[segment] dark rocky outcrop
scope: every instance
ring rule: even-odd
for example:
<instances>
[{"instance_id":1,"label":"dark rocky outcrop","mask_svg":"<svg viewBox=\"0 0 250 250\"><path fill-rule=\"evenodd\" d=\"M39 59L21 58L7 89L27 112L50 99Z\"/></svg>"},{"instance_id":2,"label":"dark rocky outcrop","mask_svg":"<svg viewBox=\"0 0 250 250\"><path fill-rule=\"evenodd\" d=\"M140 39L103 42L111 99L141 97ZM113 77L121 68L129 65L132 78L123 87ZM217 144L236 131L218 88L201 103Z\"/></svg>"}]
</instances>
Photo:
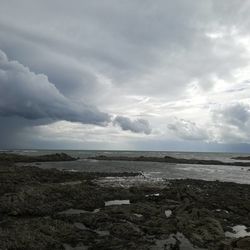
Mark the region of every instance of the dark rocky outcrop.
<instances>
[{"instance_id":1,"label":"dark rocky outcrop","mask_svg":"<svg viewBox=\"0 0 250 250\"><path fill-rule=\"evenodd\" d=\"M60 153L44 155L36 156L31 156L18 154L6 153L0 153L0 161L9 162L45 162L64 161L73 161L78 159L73 157L72 157L64 153Z\"/></svg>"},{"instance_id":2,"label":"dark rocky outcrop","mask_svg":"<svg viewBox=\"0 0 250 250\"><path fill-rule=\"evenodd\" d=\"M101 160L112 161L129 161L150 162L160 162L164 163L183 164L190 164L211 165L222 165L235 166L250 167L250 162L225 162L217 160L211 160L195 159L191 159L177 158L168 156L162 157L147 157L143 156L137 157L117 156L111 156L99 155L101 156L89 157L89 159Z\"/></svg>"},{"instance_id":3,"label":"dark rocky outcrop","mask_svg":"<svg viewBox=\"0 0 250 250\"><path fill-rule=\"evenodd\" d=\"M250 236L246 236L238 239L228 239L223 241L221 245L221 249L224 250L249 250L250 248Z\"/></svg>"},{"instance_id":4,"label":"dark rocky outcrop","mask_svg":"<svg viewBox=\"0 0 250 250\"><path fill-rule=\"evenodd\" d=\"M240 156L236 157L232 157L232 159L239 160L250 160L250 156Z\"/></svg>"}]
</instances>

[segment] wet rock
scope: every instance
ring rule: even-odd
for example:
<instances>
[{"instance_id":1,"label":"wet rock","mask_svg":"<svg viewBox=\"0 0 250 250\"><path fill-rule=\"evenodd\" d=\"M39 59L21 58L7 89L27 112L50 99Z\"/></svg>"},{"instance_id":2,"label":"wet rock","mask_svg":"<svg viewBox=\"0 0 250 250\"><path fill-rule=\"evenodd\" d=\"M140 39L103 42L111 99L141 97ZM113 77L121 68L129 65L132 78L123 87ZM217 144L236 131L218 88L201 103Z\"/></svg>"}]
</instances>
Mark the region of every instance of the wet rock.
<instances>
[{"instance_id":1,"label":"wet rock","mask_svg":"<svg viewBox=\"0 0 250 250\"><path fill-rule=\"evenodd\" d=\"M128 222L123 222L125 223L113 223L110 228L109 231L115 236L119 238L130 239L137 238L143 235L143 233L139 228L139 227L132 223Z\"/></svg>"},{"instance_id":2,"label":"wet rock","mask_svg":"<svg viewBox=\"0 0 250 250\"><path fill-rule=\"evenodd\" d=\"M73 157L72 157L64 153L48 154L49 155L32 156L16 154L4 153L0 153L0 161L21 162L44 162L63 161L73 161L78 159Z\"/></svg>"},{"instance_id":3,"label":"wet rock","mask_svg":"<svg viewBox=\"0 0 250 250\"><path fill-rule=\"evenodd\" d=\"M72 173L55 170L43 170L36 167L17 167L10 163L1 162L0 167L0 247L7 250L20 249L64 249L66 245L72 249L83 247L90 249L155 249L156 242L167 249L171 249L167 244L169 237L175 235L178 240L172 245L172 250L182 246L176 232L184 235L185 239L194 245L215 250L228 249L247 249L249 238L233 239L225 240L224 232L228 231L235 225L245 225L247 230L250 226L249 210L250 186L232 183L212 182L197 180L171 180L160 188L156 185L145 185L127 188L107 186L99 187L93 179L109 175L108 173ZM104 202L112 200L130 200L130 204L124 205L105 206ZM74 185L62 185L62 183L73 183L78 183ZM166 216L166 211L171 211L171 216ZM123 176L120 172L115 176ZM69 211L66 213L59 213L63 211Z\"/></svg>"},{"instance_id":4,"label":"wet rock","mask_svg":"<svg viewBox=\"0 0 250 250\"><path fill-rule=\"evenodd\" d=\"M235 242L236 247L241 248L239 249L244 249L249 250L250 248L250 237L248 236L249 237L245 237L240 239Z\"/></svg>"},{"instance_id":5,"label":"wet rock","mask_svg":"<svg viewBox=\"0 0 250 250\"><path fill-rule=\"evenodd\" d=\"M220 249L225 250L250 250L250 237L248 236L246 237L245 237L237 239L227 239L223 241L222 241Z\"/></svg>"},{"instance_id":6,"label":"wet rock","mask_svg":"<svg viewBox=\"0 0 250 250\"><path fill-rule=\"evenodd\" d=\"M236 157L232 157L231 159L240 160L250 160L250 156L240 156Z\"/></svg>"},{"instance_id":7,"label":"wet rock","mask_svg":"<svg viewBox=\"0 0 250 250\"><path fill-rule=\"evenodd\" d=\"M37 218L33 219L11 220L5 223L5 225L0 227L0 235L1 249L28 249L26 250L37 249L44 250L51 249L62 250L62 242L69 243L77 240L78 232L69 224L65 223L61 221L42 218Z\"/></svg>"},{"instance_id":8,"label":"wet rock","mask_svg":"<svg viewBox=\"0 0 250 250\"><path fill-rule=\"evenodd\" d=\"M199 246L203 246L207 245L212 242L218 242L224 239L224 232L222 227L219 221L214 218L210 217L208 212L207 214L205 210L200 210L195 208L190 210L178 212L177 215L178 221L177 226L179 231L184 233L190 240L190 241Z\"/></svg>"},{"instance_id":9,"label":"wet rock","mask_svg":"<svg viewBox=\"0 0 250 250\"><path fill-rule=\"evenodd\" d=\"M31 187L24 188L18 192L10 194L6 194L0 197L0 213L6 213L10 215L16 215L43 216L48 215L68 209L72 207L91 211L96 208L104 206L104 202L93 188L86 185L73 186L49 185L45 185L41 186Z\"/></svg>"}]
</instances>

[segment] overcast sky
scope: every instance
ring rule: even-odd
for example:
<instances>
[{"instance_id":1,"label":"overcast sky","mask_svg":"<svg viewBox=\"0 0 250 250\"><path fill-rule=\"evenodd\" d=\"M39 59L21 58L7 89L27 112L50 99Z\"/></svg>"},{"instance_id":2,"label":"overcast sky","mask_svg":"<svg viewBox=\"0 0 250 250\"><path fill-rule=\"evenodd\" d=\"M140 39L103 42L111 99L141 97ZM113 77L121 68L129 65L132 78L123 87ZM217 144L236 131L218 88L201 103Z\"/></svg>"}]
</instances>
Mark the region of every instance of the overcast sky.
<instances>
[{"instance_id":1,"label":"overcast sky","mask_svg":"<svg viewBox=\"0 0 250 250\"><path fill-rule=\"evenodd\" d=\"M72 1L60 0L1 0L0 21L0 148L49 148L72 149L115 149L148 150L241 151L250 151L250 1L234 0L174 0L102 0L76 0Z\"/></svg>"}]
</instances>

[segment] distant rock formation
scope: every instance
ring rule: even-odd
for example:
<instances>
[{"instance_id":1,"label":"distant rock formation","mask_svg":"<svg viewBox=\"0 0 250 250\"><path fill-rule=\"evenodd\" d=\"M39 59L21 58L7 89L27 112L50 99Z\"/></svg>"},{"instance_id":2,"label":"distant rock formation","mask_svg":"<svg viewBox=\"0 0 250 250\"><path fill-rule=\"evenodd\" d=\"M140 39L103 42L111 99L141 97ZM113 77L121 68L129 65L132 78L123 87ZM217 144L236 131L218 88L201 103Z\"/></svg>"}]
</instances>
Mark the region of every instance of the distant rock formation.
<instances>
[{"instance_id":1,"label":"distant rock formation","mask_svg":"<svg viewBox=\"0 0 250 250\"><path fill-rule=\"evenodd\" d=\"M36 156L30 156L17 154L7 153L1 153L0 156L0 161L15 162L45 162L64 161L73 161L78 159L73 157L72 157L64 153L60 153L44 155Z\"/></svg>"},{"instance_id":2,"label":"distant rock formation","mask_svg":"<svg viewBox=\"0 0 250 250\"><path fill-rule=\"evenodd\" d=\"M217 160L210 160L196 159L192 158L192 159L179 158L175 158L170 156L160 157L151 157L141 156L137 157L119 156L111 156L99 155L101 156L89 157L89 159L101 160L120 161L132 161L153 162L161 162L165 163L184 164L190 164L211 165L224 165L237 166L248 167L250 166L250 162L238 162L240 161L234 162L225 162Z\"/></svg>"}]
</instances>

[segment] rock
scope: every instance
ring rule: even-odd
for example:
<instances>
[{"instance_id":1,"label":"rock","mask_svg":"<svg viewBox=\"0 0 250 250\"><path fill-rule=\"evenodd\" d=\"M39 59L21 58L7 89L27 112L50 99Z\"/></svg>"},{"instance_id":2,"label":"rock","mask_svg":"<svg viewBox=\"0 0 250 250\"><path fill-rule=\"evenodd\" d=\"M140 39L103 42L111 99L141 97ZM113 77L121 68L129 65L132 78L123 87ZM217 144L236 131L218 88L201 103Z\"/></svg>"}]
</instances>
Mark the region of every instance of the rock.
<instances>
[{"instance_id":1,"label":"rock","mask_svg":"<svg viewBox=\"0 0 250 250\"><path fill-rule=\"evenodd\" d=\"M78 159L73 157L72 157L64 153L48 154L49 155L32 156L16 154L4 153L0 153L0 161L21 162L44 162L63 161L73 161Z\"/></svg>"},{"instance_id":2,"label":"rock","mask_svg":"<svg viewBox=\"0 0 250 250\"><path fill-rule=\"evenodd\" d=\"M214 218L210 217L209 216L209 211L205 216L205 210L200 210L195 208L190 211L182 211L177 213L177 215L178 221L177 226L180 232L184 232L182 233L187 236L189 240L199 246L204 246L212 242L217 242L221 241L224 237L224 232L222 227L219 221Z\"/></svg>"},{"instance_id":3,"label":"rock","mask_svg":"<svg viewBox=\"0 0 250 250\"><path fill-rule=\"evenodd\" d=\"M115 236L119 238L130 239L137 238L143 235L142 231L134 224L129 222L126 222L122 223L114 223L111 225L110 232Z\"/></svg>"},{"instance_id":4,"label":"rock","mask_svg":"<svg viewBox=\"0 0 250 250\"><path fill-rule=\"evenodd\" d=\"M169 156L161 157L155 157L141 156L137 157L119 156L111 156L99 155L101 156L89 157L89 159L101 160L110 161L134 161L153 162L164 162L171 163L190 164L194 164L213 165L226 165L237 166L241 166L245 167L250 166L250 162L239 162L241 161L233 162L224 162L217 160L211 160L197 159L193 159L177 158Z\"/></svg>"},{"instance_id":5,"label":"rock","mask_svg":"<svg viewBox=\"0 0 250 250\"><path fill-rule=\"evenodd\" d=\"M240 248L241 249L250 250L250 236L249 236L242 238L236 241L236 247Z\"/></svg>"},{"instance_id":6,"label":"rock","mask_svg":"<svg viewBox=\"0 0 250 250\"><path fill-rule=\"evenodd\" d=\"M221 248L219 249L228 250L250 250L250 236L246 236L248 237L245 237L237 239L228 239L221 242Z\"/></svg>"},{"instance_id":7,"label":"rock","mask_svg":"<svg viewBox=\"0 0 250 250\"><path fill-rule=\"evenodd\" d=\"M232 157L231 159L240 160L250 160L250 156L240 156L236 157Z\"/></svg>"},{"instance_id":8,"label":"rock","mask_svg":"<svg viewBox=\"0 0 250 250\"><path fill-rule=\"evenodd\" d=\"M164 184L163 189L156 185L146 185L129 188L114 187L110 186L100 187L94 179L105 176L129 176L131 173L73 173L51 169L44 170L37 167L26 166L18 167L10 162L0 162L0 249L23 249L27 250L34 249L63 249L63 245L76 249L83 246L89 249L152 249L159 241L163 247L169 237L180 233L195 246L213 250L248 250L249 237L238 239L225 239L224 231L228 231L234 225L245 225L248 229L250 226L249 210L250 190L250 185L213 181L191 180L172 180ZM104 207L105 201L119 199L131 201L129 205L113 206ZM178 239L171 249L178 249L178 243ZM153 195L146 197L147 194L161 194L157 196ZM72 211L68 213L59 213L65 210ZM172 214L167 218L165 211L170 215L170 209Z\"/></svg>"},{"instance_id":9,"label":"rock","mask_svg":"<svg viewBox=\"0 0 250 250\"><path fill-rule=\"evenodd\" d=\"M68 243L78 239L77 238L78 232L72 226L67 223L61 221L42 218L36 218L34 219L25 219L13 221L8 221L8 225L5 221L5 226L0 228L0 239L1 249L24 249L28 250L35 249L44 250L53 249L57 250L62 249L62 242Z\"/></svg>"}]
</instances>

